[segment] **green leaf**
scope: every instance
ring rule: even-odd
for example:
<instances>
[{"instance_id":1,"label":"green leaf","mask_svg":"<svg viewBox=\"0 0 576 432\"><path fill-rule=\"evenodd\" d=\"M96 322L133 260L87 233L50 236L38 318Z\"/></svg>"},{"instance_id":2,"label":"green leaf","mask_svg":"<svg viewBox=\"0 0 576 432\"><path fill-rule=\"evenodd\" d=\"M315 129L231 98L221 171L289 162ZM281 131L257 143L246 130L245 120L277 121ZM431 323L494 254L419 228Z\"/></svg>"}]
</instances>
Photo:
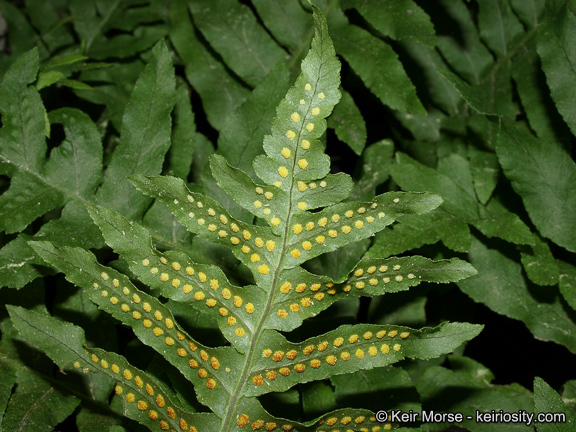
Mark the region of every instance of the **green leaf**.
<instances>
[{"instance_id":1,"label":"green leaf","mask_svg":"<svg viewBox=\"0 0 576 432\"><path fill-rule=\"evenodd\" d=\"M199 93L210 124L222 131L228 117L249 95L249 90L235 80L224 64L217 60L212 52L206 48L200 40L191 21L188 10L188 0L175 0L171 5L170 15L172 22L170 33L170 39L185 66L186 77L194 89ZM198 64L206 65L202 68L197 68Z\"/></svg>"},{"instance_id":2,"label":"green leaf","mask_svg":"<svg viewBox=\"0 0 576 432\"><path fill-rule=\"evenodd\" d=\"M360 171L358 178L351 193L356 199L365 200L373 199L376 193L376 188L387 180L390 176L389 167L393 162L394 144L388 140L383 140L375 143L364 149L359 163Z\"/></svg>"},{"instance_id":3,"label":"green leaf","mask_svg":"<svg viewBox=\"0 0 576 432\"><path fill-rule=\"evenodd\" d=\"M459 252L468 252L471 241L470 231L467 224L459 219L443 211L435 211L428 214L419 216L406 215L401 218L398 224L394 225L391 230L387 230L379 233L368 255L384 257L400 254L412 249L418 248L426 244L433 244L440 240L448 247Z\"/></svg>"},{"instance_id":4,"label":"green leaf","mask_svg":"<svg viewBox=\"0 0 576 432\"><path fill-rule=\"evenodd\" d=\"M0 372L3 378L0 382L0 424L2 424L6 409L12 394L12 390L16 382L16 376L9 366L5 362L1 361L0 364Z\"/></svg>"},{"instance_id":5,"label":"green leaf","mask_svg":"<svg viewBox=\"0 0 576 432\"><path fill-rule=\"evenodd\" d=\"M132 366L120 355L106 352L98 348L87 348L83 330L69 323L61 322L52 317L15 306L8 307L12 319L21 334L32 344L42 349L62 368L71 365L86 372L100 372L112 377L118 382L114 390L124 398L124 414L151 428L178 428L185 423L210 428L217 424L213 415L187 413L174 405L152 378L142 371ZM50 409L49 411L58 413L59 410ZM49 388L49 393L54 393L53 389Z\"/></svg>"},{"instance_id":6,"label":"green leaf","mask_svg":"<svg viewBox=\"0 0 576 432\"><path fill-rule=\"evenodd\" d=\"M541 377L535 377L534 382L534 411L538 414L545 414L547 418L554 417L551 422L536 423L536 429L540 432L556 431L560 432L565 431L567 432L575 426L576 420L571 412L567 411L564 402L558 393L552 389ZM552 413L558 413L555 417Z\"/></svg>"},{"instance_id":7,"label":"green leaf","mask_svg":"<svg viewBox=\"0 0 576 432\"><path fill-rule=\"evenodd\" d=\"M537 237L535 240L535 244L530 251L527 247L521 254L521 260L527 275L531 281L539 285L554 285L558 284L559 272L558 264L554 258L546 242Z\"/></svg>"},{"instance_id":8,"label":"green leaf","mask_svg":"<svg viewBox=\"0 0 576 432\"><path fill-rule=\"evenodd\" d=\"M467 82L474 85L479 84L488 70L491 66L493 62L493 58L485 45L481 42L472 12L466 6L463 1L447 0L442 0L438 3L443 7L441 13L446 15L448 22L451 21L455 22L454 28L460 33L458 38L441 35L438 36L438 48L450 67ZM444 73L439 71L440 75L444 75Z\"/></svg>"},{"instance_id":9,"label":"green leaf","mask_svg":"<svg viewBox=\"0 0 576 432\"><path fill-rule=\"evenodd\" d=\"M431 367L416 381L416 388L422 397L424 406L428 411L460 413L471 416L471 421L464 417L463 422L453 423L456 427L465 427L470 430L496 432L502 430L502 423L496 422L481 423L476 421L477 412L489 412L502 410L509 413L525 412L530 415L533 407L532 396L529 391L517 384L513 384L505 386L491 384L491 373L482 365L469 359L453 356L449 356L450 363L454 370L436 366ZM530 425L520 422L506 423L506 430L521 431L528 431ZM434 428L448 428L448 423L434 424Z\"/></svg>"},{"instance_id":10,"label":"green leaf","mask_svg":"<svg viewBox=\"0 0 576 432\"><path fill-rule=\"evenodd\" d=\"M262 355L251 368L249 381L255 383L244 390L246 395L255 396L274 391L284 391L298 383L321 379L331 376L389 365L405 358L431 359L452 351L462 343L476 336L481 330L483 326L461 323L447 323L434 328L426 328L415 330L406 327L365 325L344 326L318 337L311 338L297 344L286 341L280 334L266 331L255 350Z\"/></svg>"},{"instance_id":11,"label":"green leaf","mask_svg":"<svg viewBox=\"0 0 576 432\"><path fill-rule=\"evenodd\" d=\"M526 131L513 124L503 121L500 129L496 151L501 165L505 174L510 180L514 189L521 197L531 219L542 235L572 252L576 251L576 201L569 185L576 183L576 166L569 156L554 143L546 143L536 138Z\"/></svg>"},{"instance_id":12,"label":"green leaf","mask_svg":"<svg viewBox=\"0 0 576 432\"><path fill-rule=\"evenodd\" d=\"M424 166L402 153L397 153L396 157L399 163L391 166L391 174L394 179L404 190L423 191L432 191L443 197L442 209L464 222L474 225L484 234L490 237L499 237L511 242L519 244L533 244L534 240L528 228L516 214L509 212L503 207L491 203L487 206L482 206L477 200L473 191L472 178L468 161L455 154L449 156L450 163L456 166L460 166L459 171L463 175L454 177L445 175L436 170ZM459 238L466 233L461 228Z\"/></svg>"},{"instance_id":13,"label":"green leaf","mask_svg":"<svg viewBox=\"0 0 576 432\"><path fill-rule=\"evenodd\" d=\"M38 92L33 86L27 86L35 80L38 69L38 49L33 49L17 59L5 75L0 88L0 112L2 116L3 127L0 131L0 153L3 162L9 162L23 169L39 173L46 153L46 147L44 131L44 115L45 111Z\"/></svg>"},{"instance_id":14,"label":"green leaf","mask_svg":"<svg viewBox=\"0 0 576 432\"><path fill-rule=\"evenodd\" d=\"M576 309L576 267L565 262L559 260L559 289L567 303L574 309Z\"/></svg>"},{"instance_id":15,"label":"green leaf","mask_svg":"<svg viewBox=\"0 0 576 432\"><path fill-rule=\"evenodd\" d=\"M514 60L514 66L511 71L521 102L531 127L539 138L549 141L561 140L567 142L570 131L559 114L550 95L545 76L541 68L540 61L536 48L536 42L532 40L520 49Z\"/></svg>"},{"instance_id":16,"label":"green leaf","mask_svg":"<svg viewBox=\"0 0 576 432\"><path fill-rule=\"evenodd\" d=\"M121 139L113 154L104 177L102 186L98 192L98 201L131 217L141 213L149 203L149 199L144 197L132 188L125 177L138 173L160 173L163 159L170 145L171 127L170 113L176 102L174 71L166 45L160 41L153 50L151 62L145 68L135 86L123 117Z\"/></svg>"},{"instance_id":17,"label":"green leaf","mask_svg":"<svg viewBox=\"0 0 576 432\"><path fill-rule=\"evenodd\" d=\"M576 96L574 86L576 75L574 71L574 49L576 38L576 17L567 5L560 7L548 5L545 15L538 28L537 50L542 62L542 68L545 74L550 91L557 108L572 132L576 135L576 116L573 102Z\"/></svg>"},{"instance_id":18,"label":"green leaf","mask_svg":"<svg viewBox=\"0 0 576 432\"><path fill-rule=\"evenodd\" d=\"M509 2L505 0L490 0L479 3L479 13L478 17L481 37L489 48L499 57L507 55L509 50L514 42L519 38L523 30L522 26L516 17L513 13Z\"/></svg>"},{"instance_id":19,"label":"green leaf","mask_svg":"<svg viewBox=\"0 0 576 432\"><path fill-rule=\"evenodd\" d=\"M247 100L232 113L227 118L218 140L218 153L225 157L229 163L254 177L254 170L252 166L254 158L262 153L261 141L265 134L270 132L270 123L276 113L276 106L285 94L289 86L289 79L288 72L284 65L280 63L264 78L249 96Z\"/></svg>"},{"instance_id":20,"label":"green leaf","mask_svg":"<svg viewBox=\"0 0 576 432\"><path fill-rule=\"evenodd\" d=\"M494 153L479 150L474 146L469 146L469 155L470 167L474 183L474 189L480 203L486 204L492 195L498 181L500 170L497 157Z\"/></svg>"},{"instance_id":21,"label":"green leaf","mask_svg":"<svg viewBox=\"0 0 576 432\"><path fill-rule=\"evenodd\" d=\"M485 94L481 89L472 87L457 75L448 70L439 70L438 73L454 86L454 87L466 102L475 110L482 114L491 115L498 115L498 113L494 110L489 101L485 99Z\"/></svg>"},{"instance_id":22,"label":"green leaf","mask_svg":"<svg viewBox=\"0 0 576 432\"><path fill-rule=\"evenodd\" d=\"M217 319L219 326L225 337L241 351L246 349L256 327L264 301L262 294L256 287L242 288L231 285L221 269L215 266L199 265L183 254L174 251L163 254L153 248L150 235L144 228L130 222L121 215L105 209L90 208L90 214L102 231L107 243L127 260L132 271L147 285L158 290L165 297L191 305L203 313ZM222 290L220 295L214 294L218 288Z\"/></svg>"},{"instance_id":23,"label":"green leaf","mask_svg":"<svg viewBox=\"0 0 576 432\"><path fill-rule=\"evenodd\" d=\"M37 82L36 87L38 91L46 87L48 87L56 83L66 76L60 71L45 71L39 73Z\"/></svg>"},{"instance_id":24,"label":"green leaf","mask_svg":"<svg viewBox=\"0 0 576 432\"><path fill-rule=\"evenodd\" d=\"M25 370L16 371L18 385L8 404L2 423L3 430L10 431L50 432L73 412L80 402L78 398L65 394L40 377Z\"/></svg>"},{"instance_id":25,"label":"green leaf","mask_svg":"<svg viewBox=\"0 0 576 432\"><path fill-rule=\"evenodd\" d=\"M259 24L249 8L239 3L235 0L226 0L215 2L208 0L200 0L188 3L196 25L210 44L222 57L228 66L242 79L246 81L249 85L254 86L268 74L278 62L282 61L285 55L281 49Z\"/></svg>"},{"instance_id":26,"label":"green leaf","mask_svg":"<svg viewBox=\"0 0 576 432\"><path fill-rule=\"evenodd\" d=\"M420 398L410 378L409 374L400 367L389 366L387 367L361 371L350 374L333 376L330 380L334 385L336 398L341 405L350 406L354 408L364 407L376 412L384 408L392 407L407 412L411 410L420 412L421 406L419 402Z\"/></svg>"},{"instance_id":27,"label":"green leaf","mask_svg":"<svg viewBox=\"0 0 576 432\"><path fill-rule=\"evenodd\" d=\"M343 91L341 100L336 106L331 116L328 121L329 127L334 129L339 139L348 144L351 149L358 155L360 155L366 143L366 137L367 133L365 123L361 113L348 92Z\"/></svg>"},{"instance_id":28,"label":"green leaf","mask_svg":"<svg viewBox=\"0 0 576 432\"><path fill-rule=\"evenodd\" d=\"M279 0L275 1L265 0L253 0L252 3L258 13L259 18L263 21L266 28L274 37L278 42L287 48L294 54L302 52L312 36L312 21L309 13L302 8L299 2L286 2Z\"/></svg>"},{"instance_id":29,"label":"green leaf","mask_svg":"<svg viewBox=\"0 0 576 432\"><path fill-rule=\"evenodd\" d=\"M185 85L179 85L176 91L176 103L174 112L175 124L173 129L171 139L172 143L167 157L168 167L167 173L170 175L186 178L190 171L192 164L195 140L197 135L195 128L195 118L190 101L189 94L189 88Z\"/></svg>"},{"instance_id":30,"label":"green leaf","mask_svg":"<svg viewBox=\"0 0 576 432\"><path fill-rule=\"evenodd\" d=\"M425 114L426 111L418 98L414 87L403 68L396 54L391 47L381 40L376 38L366 31L353 25L347 25L335 29L334 42L337 50L360 77L366 86L380 99L382 103L402 112L406 112L414 114Z\"/></svg>"},{"instance_id":31,"label":"green leaf","mask_svg":"<svg viewBox=\"0 0 576 432\"><path fill-rule=\"evenodd\" d=\"M430 47L434 47L436 43L436 36L434 31L434 27L428 15L414 2L410 0L404 0L386 3L375 0L364 1L356 0L345 0L342 5L344 9L352 8L356 8L365 19L379 31L395 40L399 40L410 37L414 38L420 43Z\"/></svg>"},{"instance_id":32,"label":"green leaf","mask_svg":"<svg viewBox=\"0 0 576 432\"><path fill-rule=\"evenodd\" d=\"M497 249L491 249L478 240L474 239L469 255L471 263L478 271L478 275L458 283L459 288L476 301L484 304L497 313L522 321L537 338L544 340L550 340L565 346L572 352L576 352L576 345L574 336L576 332L576 324L572 315L566 308L558 292L548 287L536 289L529 287L522 274L522 268L518 262Z\"/></svg>"},{"instance_id":33,"label":"green leaf","mask_svg":"<svg viewBox=\"0 0 576 432\"><path fill-rule=\"evenodd\" d=\"M137 289L126 276L110 268L99 265L92 254L78 248L57 248L46 242L37 242L32 244L39 255L63 272L71 282L84 288L87 295L101 308L125 324L132 327L136 336L144 343L163 353L164 357L178 369L186 378L194 384L200 401L208 405L217 413L224 409L228 399L229 388L232 384L231 377L223 371L225 367L229 367L236 361L237 353L225 347L215 349L206 347L189 336L176 321L171 311L157 299Z\"/></svg>"},{"instance_id":34,"label":"green leaf","mask_svg":"<svg viewBox=\"0 0 576 432\"><path fill-rule=\"evenodd\" d=\"M43 266L43 262L37 256L27 243L32 238L24 234L20 234L17 238L6 244L0 251L0 278L3 286L20 289L35 278L53 273L53 270Z\"/></svg>"}]
</instances>

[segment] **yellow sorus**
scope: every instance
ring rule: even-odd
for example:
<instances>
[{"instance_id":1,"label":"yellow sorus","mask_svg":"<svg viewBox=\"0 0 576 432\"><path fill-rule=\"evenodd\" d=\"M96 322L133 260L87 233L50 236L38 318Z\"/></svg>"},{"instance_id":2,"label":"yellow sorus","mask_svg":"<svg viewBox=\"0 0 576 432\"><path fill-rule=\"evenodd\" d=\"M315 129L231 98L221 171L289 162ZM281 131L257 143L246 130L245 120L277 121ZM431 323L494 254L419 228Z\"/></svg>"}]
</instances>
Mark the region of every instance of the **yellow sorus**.
<instances>
[{"instance_id":1,"label":"yellow sorus","mask_svg":"<svg viewBox=\"0 0 576 432\"><path fill-rule=\"evenodd\" d=\"M282 293L286 294L291 290L292 286L292 284L288 281L286 281L281 285L280 290Z\"/></svg>"},{"instance_id":2,"label":"yellow sorus","mask_svg":"<svg viewBox=\"0 0 576 432\"><path fill-rule=\"evenodd\" d=\"M302 140L301 145L302 149L307 150L310 148L310 142L307 140Z\"/></svg>"},{"instance_id":3,"label":"yellow sorus","mask_svg":"<svg viewBox=\"0 0 576 432\"><path fill-rule=\"evenodd\" d=\"M292 229L294 233L298 235L302 232L303 228L301 224L295 224Z\"/></svg>"},{"instance_id":4,"label":"yellow sorus","mask_svg":"<svg viewBox=\"0 0 576 432\"><path fill-rule=\"evenodd\" d=\"M311 250L312 246L311 242L307 241L303 242L302 245L303 249L308 251Z\"/></svg>"},{"instance_id":5,"label":"yellow sorus","mask_svg":"<svg viewBox=\"0 0 576 432\"><path fill-rule=\"evenodd\" d=\"M278 172L281 177L286 178L289 174L289 173L288 169L284 166L280 166L278 169Z\"/></svg>"},{"instance_id":6,"label":"yellow sorus","mask_svg":"<svg viewBox=\"0 0 576 432\"><path fill-rule=\"evenodd\" d=\"M320 109L317 107L316 107L311 110L311 114L315 116L319 114L320 113Z\"/></svg>"},{"instance_id":7,"label":"yellow sorus","mask_svg":"<svg viewBox=\"0 0 576 432\"><path fill-rule=\"evenodd\" d=\"M300 116L299 113L295 112L291 115L291 120L296 123L300 120Z\"/></svg>"},{"instance_id":8,"label":"yellow sorus","mask_svg":"<svg viewBox=\"0 0 576 432\"><path fill-rule=\"evenodd\" d=\"M312 132L313 131L315 126L314 123L308 123L306 126L306 130L307 128L308 132Z\"/></svg>"},{"instance_id":9,"label":"yellow sorus","mask_svg":"<svg viewBox=\"0 0 576 432\"><path fill-rule=\"evenodd\" d=\"M305 159L301 159L298 161L298 165L301 169L305 169L308 165L308 161Z\"/></svg>"},{"instance_id":10,"label":"yellow sorus","mask_svg":"<svg viewBox=\"0 0 576 432\"><path fill-rule=\"evenodd\" d=\"M296 133L294 131L290 130L289 129L286 133L286 137L291 141L296 137Z\"/></svg>"},{"instance_id":11,"label":"yellow sorus","mask_svg":"<svg viewBox=\"0 0 576 432\"><path fill-rule=\"evenodd\" d=\"M271 252L276 248L276 244L273 240L270 240L266 241L266 249L270 252Z\"/></svg>"},{"instance_id":12,"label":"yellow sorus","mask_svg":"<svg viewBox=\"0 0 576 432\"><path fill-rule=\"evenodd\" d=\"M308 207L306 202L298 202L298 204L297 205L299 210L303 211L307 209L307 207Z\"/></svg>"}]
</instances>

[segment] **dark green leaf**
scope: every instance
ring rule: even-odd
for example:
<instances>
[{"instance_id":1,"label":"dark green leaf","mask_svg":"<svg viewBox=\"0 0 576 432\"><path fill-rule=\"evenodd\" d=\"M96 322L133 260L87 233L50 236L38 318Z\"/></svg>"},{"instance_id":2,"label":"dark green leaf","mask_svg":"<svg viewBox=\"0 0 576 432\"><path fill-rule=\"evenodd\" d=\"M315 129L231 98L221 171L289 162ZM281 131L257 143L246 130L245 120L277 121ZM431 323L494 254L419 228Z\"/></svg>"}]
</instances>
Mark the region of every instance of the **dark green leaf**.
<instances>
[{"instance_id":1,"label":"dark green leaf","mask_svg":"<svg viewBox=\"0 0 576 432\"><path fill-rule=\"evenodd\" d=\"M371 0L367 1L357 0L346 0L342 2L343 9L355 7L369 23L385 35L398 40L410 37L414 38L420 43L430 47L434 47L436 43L434 28L429 16L412 0L403 0L391 2L385 2L378 0Z\"/></svg>"},{"instance_id":2,"label":"dark green leaf","mask_svg":"<svg viewBox=\"0 0 576 432\"><path fill-rule=\"evenodd\" d=\"M149 199L145 198L131 186L126 177L138 173L159 173L162 166L162 160L170 145L171 127L170 113L176 102L174 71L170 59L170 55L164 43L160 41L154 49L152 59L143 72L135 86L124 114L120 141L115 150L98 193L98 201L104 203L109 207L114 208L131 217L141 213L149 203Z\"/></svg>"},{"instance_id":3,"label":"dark green leaf","mask_svg":"<svg viewBox=\"0 0 576 432\"><path fill-rule=\"evenodd\" d=\"M406 112L414 114L425 114L426 111L417 97L415 89L398 59L397 55L389 45L359 27L349 25L336 29L333 38L337 50L361 78L366 86L380 99L382 103L402 112Z\"/></svg>"},{"instance_id":4,"label":"dark green leaf","mask_svg":"<svg viewBox=\"0 0 576 432\"><path fill-rule=\"evenodd\" d=\"M498 140L497 153L498 157L505 174L510 180L515 190L521 197L532 221L543 236L548 238L572 252L576 252L576 200L571 187L576 181L576 166L569 156L554 143L548 143L534 137L527 131L507 122L502 121Z\"/></svg>"},{"instance_id":5,"label":"dark green leaf","mask_svg":"<svg viewBox=\"0 0 576 432\"><path fill-rule=\"evenodd\" d=\"M572 352L576 352L576 345L574 336L576 332L576 315L565 307L559 292L549 287L531 288L524 279L521 266L518 262L497 249L491 249L475 238L469 255L472 264L478 271L478 275L458 283L459 287L477 302L483 303L496 312L524 322L533 334L541 340L550 340L565 346Z\"/></svg>"},{"instance_id":6,"label":"dark green leaf","mask_svg":"<svg viewBox=\"0 0 576 432\"><path fill-rule=\"evenodd\" d=\"M534 408L535 414L545 414L546 418L552 417L550 422L536 423L536 429L540 432L568 432L573 429L576 422L574 415L570 412L566 410L564 402L558 393L553 389L540 377L534 378ZM558 413L555 417L552 413Z\"/></svg>"},{"instance_id":7,"label":"dark green leaf","mask_svg":"<svg viewBox=\"0 0 576 432\"><path fill-rule=\"evenodd\" d=\"M188 4L190 8L196 25L210 44L223 58L229 67L242 79L252 86L256 86L273 68L276 64L284 59L285 55L283 51L273 40L259 24L249 8L234 0L224 0L216 2L209 0L197 0Z\"/></svg>"},{"instance_id":8,"label":"dark green leaf","mask_svg":"<svg viewBox=\"0 0 576 432\"><path fill-rule=\"evenodd\" d=\"M574 84L576 78L575 67L576 25L576 18L568 6L559 7L550 5L546 9L546 13L538 29L538 52L542 60L542 67L546 75L548 85L551 91L551 95L560 113L571 130L576 135L576 116L574 108L575 93Z\"/></svg>"}]
</instances>

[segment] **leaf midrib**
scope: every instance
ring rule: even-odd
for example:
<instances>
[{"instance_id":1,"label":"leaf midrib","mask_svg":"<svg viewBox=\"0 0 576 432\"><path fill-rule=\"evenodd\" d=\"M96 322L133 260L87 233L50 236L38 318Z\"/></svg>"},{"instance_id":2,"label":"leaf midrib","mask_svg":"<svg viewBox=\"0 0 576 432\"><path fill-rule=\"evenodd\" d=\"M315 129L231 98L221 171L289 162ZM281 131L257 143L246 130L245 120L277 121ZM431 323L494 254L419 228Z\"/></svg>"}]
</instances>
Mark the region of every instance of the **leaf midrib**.
<instances>
[{"instance_id":1,"label":"leaf midrib","mask_svg":"<svg viewBox=\"0 0 576 432\"><path fill-rule=\"evenodd\" d=\"M297 158L300 147L298 144L304 127L304 121L302 121L297 137L295 154L293 159L290 179L289 198L288 209L282 242L282 247L271 283L271 288L268 293L268 299L263 312L256 328L249 348L245 355L245 361L240 378L230 400L230 404L221 428L221 432L228 432L232 425L232 419L237 411L237 406L242 397L241 393L247 383L247 379L251 371L253 365L256 348L259 344L264 328L275 301L280 274L284 269L283 265L289 246L288 241L289 235L290 223L294 208L294 202L293 197L294 193L295 181L294 175ZM322 67L327 62L321 61L318 70L311 99L318 93L318 81L320 80ZM319 35L320 58L324 59L323 46L322 40L326 37L322 32ZM303 118L307 118L311 108L310 103ZM322 26L318 26L318 29L322 30Z\"/></svg>"}]
</instances>

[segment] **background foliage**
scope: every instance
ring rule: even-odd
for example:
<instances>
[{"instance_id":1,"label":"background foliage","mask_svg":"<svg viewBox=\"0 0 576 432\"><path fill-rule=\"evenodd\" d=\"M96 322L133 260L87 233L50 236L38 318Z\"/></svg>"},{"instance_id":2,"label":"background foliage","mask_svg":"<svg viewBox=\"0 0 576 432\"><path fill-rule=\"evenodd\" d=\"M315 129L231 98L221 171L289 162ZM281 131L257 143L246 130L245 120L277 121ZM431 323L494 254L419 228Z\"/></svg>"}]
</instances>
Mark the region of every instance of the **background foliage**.
<instances>
[{"instance_id":1,"label":"background foliage","mask_svg":"<svg viewBox=\"0 0 576 432\"><path fill-rule=\"evenodd\" d=\"M347 274L361 256L390 256L412 251L434 259L456 255L472 263L479 275L450 286L430 285L377 299L340 302L298 330L304 339L315 329L331 330L340 324L362 322L430 327L446 320L486 324L482 334L454 354L424 363L415 361L304 385L264 400L263 405L281 415L308 419L341 405L381 410L383 402L401 409L534 411L548 401L555 410L574 410L576 334L576 214L574 149L576 84L576 27L573 2L560 0L394 1L327 0L316 2L326 16L336 52L342 62L342 98L328 121L327 147L333 170L351 173L356 182L350 199L367 200L386 190L427 191L442 195L445 204L424 216L404 215L393 228L306 263L308 270L337 279ZM125 178L132 174L168 174L187 179L190 189L213 196L241 221L253 218L219 189L206 164L214 152L254 177L253 164L279 102L294 81L314 33L310 9L299 1L121 0L69 0L12 2L0 0L0 9L7 24L1 56L0 129L0 266L1 302L49 314L84 327L90 343L120 353L151 374L163 376L162 365L83 295L45 264L29 245L30 239L95 250L99 259L127 272L127 264L110 252L84 205L103 205L150 229L156 248L181 250L198 263L217 264L240 285L251 283L251 275L225 250L193 236L178 224L166 206L139 193ZM0 416L4 430L92 430L138 430L141 426L122 417L119 398L110 398L112 384L98 375L62 375L48 358L22 340L2 307L0 327ZM222 342L214 322L195 316L185 316L190 326L206 328L204 342L212 346ZM499 425L461 424L472 431L501 430ZM447 425L424 425L421 430L440 430ZM188 389L176 389L186 404ZM178 316L178 303L168 304ZM6 74L11 65L18 74Z\"/></svg>"}]
</instances>

